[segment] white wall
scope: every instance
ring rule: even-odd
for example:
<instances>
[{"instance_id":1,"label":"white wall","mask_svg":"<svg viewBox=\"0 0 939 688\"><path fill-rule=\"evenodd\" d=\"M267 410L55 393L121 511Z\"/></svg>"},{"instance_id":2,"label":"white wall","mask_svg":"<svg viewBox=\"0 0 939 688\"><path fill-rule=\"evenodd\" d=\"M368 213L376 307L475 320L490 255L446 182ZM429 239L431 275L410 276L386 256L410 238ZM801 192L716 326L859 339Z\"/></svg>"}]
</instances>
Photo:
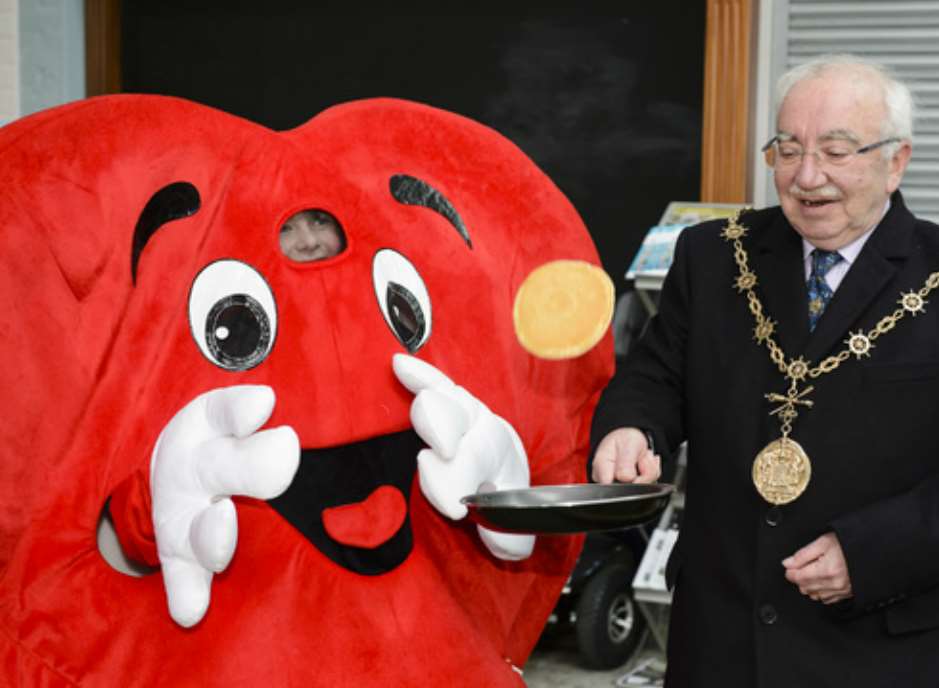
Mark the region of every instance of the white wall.
<instances>
[{"instance_id":1,"label":"white wall","mask_svg":"<svg viewBox=\"0 0 939 688\"><path fill-rule=\"evenodd\" d=\"M85 97L84 0L0 0L0 126L24 115L53 106Z\"/></svg>"},{"instance_id":2,"label":"white wall","mask_svg":"<svg viewBox=\"0 0 939 688\"><path fill-rule=\"evenodd\" d=\"M749 163L750 185L750 196L749 203L758 208L770 206L778 204L778 197L773 184L772 173L766 165L759 148L775 134L774 87L775 82L784 70L786 55L787 4L776 0L756 0L754 7L757 16L754 54L755 86L752 90L750 126L753 133L753 146Z\"/></svg>"},{"instance_id":3,"label":"white wall","mask_svg":"<svg viewBox=\"0 0 939 688\"><path fill-rule=\"evenodd\" d=\"M18 117L20 112L19 91L18 22L18 0L0 0L0 126Z\"/></svg>"},{"instance_id":4,"label":"white wall","mask_svg":"<svg viewBox=\"0 0 939 688\"><path fill-rule=\"evenodd\" d=\"M19 0L19 44L20 114L24 115L85 97L84 6L83 0Z\"/></svg>"}]
</instances>

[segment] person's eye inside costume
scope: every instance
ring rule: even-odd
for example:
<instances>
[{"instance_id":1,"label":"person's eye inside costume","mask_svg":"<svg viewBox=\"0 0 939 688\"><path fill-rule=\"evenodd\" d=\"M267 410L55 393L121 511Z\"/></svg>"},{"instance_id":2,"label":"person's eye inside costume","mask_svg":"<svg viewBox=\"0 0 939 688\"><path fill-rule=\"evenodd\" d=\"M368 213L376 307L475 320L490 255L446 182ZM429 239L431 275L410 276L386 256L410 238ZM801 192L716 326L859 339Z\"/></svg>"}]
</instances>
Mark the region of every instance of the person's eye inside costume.
<instances>
[{"instance_id":1,"label":"person's eye inside costume","mask_svg":"<svg viewBox=\"0 0 939 688\"><path fill-rule=\"evenodd\" d=\"M280 229L279 240L281 252L293 262L308 262L322 260L338 255L345 249L346 243L344 232L338 220L331 213L318 209L309 209L298 212L286 220Z\"/></svg>"}]
</instances>

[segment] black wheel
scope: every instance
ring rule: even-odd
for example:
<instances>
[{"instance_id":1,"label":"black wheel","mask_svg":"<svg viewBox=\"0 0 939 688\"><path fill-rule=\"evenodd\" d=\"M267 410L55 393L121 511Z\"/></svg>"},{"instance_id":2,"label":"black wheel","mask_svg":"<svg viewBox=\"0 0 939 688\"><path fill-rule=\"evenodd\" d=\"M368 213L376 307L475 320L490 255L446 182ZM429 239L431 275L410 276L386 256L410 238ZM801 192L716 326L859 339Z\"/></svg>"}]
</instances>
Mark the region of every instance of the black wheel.
<instances>
[{"instance_id":1,"label":"black wheel","mask_svg":"<svg viewBox=\"0 0 939 688\"><path fill-rule=\"evenodd\" d=\"M636 569L627 563L610 563L600 569L585 586L577 602L575 627L580 654L588 667L596 669L611 669L622 665L629 659L637 647L645 626L645 622L633 598L631 584Z\"/></svg>"}]
</instances>

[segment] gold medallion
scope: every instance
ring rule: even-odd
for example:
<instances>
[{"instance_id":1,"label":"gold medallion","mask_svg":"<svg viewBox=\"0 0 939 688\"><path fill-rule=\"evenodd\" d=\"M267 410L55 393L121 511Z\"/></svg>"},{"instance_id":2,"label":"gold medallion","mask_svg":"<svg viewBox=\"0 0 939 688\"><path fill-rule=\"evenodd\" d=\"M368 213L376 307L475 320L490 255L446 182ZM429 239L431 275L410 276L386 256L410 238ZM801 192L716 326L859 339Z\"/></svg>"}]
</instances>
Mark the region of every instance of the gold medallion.
<instances>
[{"instance_id":1,"label":"gold medallion","mask_svg":"<svg viewBox=\"0 0 939 688\"><path fill-rule=\"evenodd\" d=\"M772 442L759 452L753 464L752 477L757 490L766 501L776 505L782 505L793 501L803 493L810 479L811 473L811 464L806 453L798 443L787 437L783 437Z\"/></svg>"},{"instance_id":2,"label":"gold medallion","mask_svg":"<svg viewBox=\"0 0 939 688\"><path fill-rule=\"evenodd\" d=\"M815 403L807 397L815 390L808 382L835 370L852 355L859 359L870 356L875 340L890 331L908 314L914 316L925 312L926 298L933 290L939 289L939 271L931 273L919 290L901 293L898 304L902 307L883 317L870 331L851 333L845 341L846 348L825 358L814 366L801 357L789 360L774 338L776 323L767 316L756 292L757 276L749 269L748 256L742 241L749 229L738 221L745 209L740 209L729 219L720 236L732 244L739 275L734 284L740 293L745 293L749 309L755 321L754 338L758 344L767 347L771 360L790 384L785 393L772 392L764 395L766 400L777 406L769 412L780 421L780 439L773 441L758 454L752 467L752 478L758 492L770 503L778 505L790 503L802 494L810 480L811 462L800 444L788 438L801 409L811 409ZM823 307L821 300L814 300L808 304L811 311L817 315ZM799 382L807 385L800 391Z\"/></svg>"}]
</instances>

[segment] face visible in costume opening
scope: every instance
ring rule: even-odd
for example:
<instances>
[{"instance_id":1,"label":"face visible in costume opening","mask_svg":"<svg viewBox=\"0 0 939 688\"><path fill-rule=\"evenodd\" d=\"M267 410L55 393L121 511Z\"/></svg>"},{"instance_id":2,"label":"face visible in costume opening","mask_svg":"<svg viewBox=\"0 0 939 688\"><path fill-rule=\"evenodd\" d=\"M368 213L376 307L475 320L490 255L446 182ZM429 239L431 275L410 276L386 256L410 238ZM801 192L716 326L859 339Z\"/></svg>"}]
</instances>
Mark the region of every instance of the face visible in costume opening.
<instances>
[{"instance_id":1,"label":"face visible in costume opening","mask_svg":"<svg viewBox=\"0 0 939 688\"><path fill-rule=\"evenodd\" d=\"M279 237L280 248L284 255L297 262L305 262L319 260L335 256L345 248L345 240L343 231L335 217L326 211L311 209L298 212L286 220L280 230Z\"/></svg>"}]
</instances>

